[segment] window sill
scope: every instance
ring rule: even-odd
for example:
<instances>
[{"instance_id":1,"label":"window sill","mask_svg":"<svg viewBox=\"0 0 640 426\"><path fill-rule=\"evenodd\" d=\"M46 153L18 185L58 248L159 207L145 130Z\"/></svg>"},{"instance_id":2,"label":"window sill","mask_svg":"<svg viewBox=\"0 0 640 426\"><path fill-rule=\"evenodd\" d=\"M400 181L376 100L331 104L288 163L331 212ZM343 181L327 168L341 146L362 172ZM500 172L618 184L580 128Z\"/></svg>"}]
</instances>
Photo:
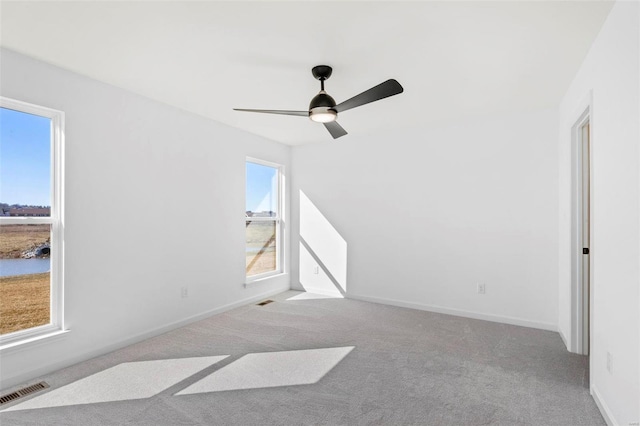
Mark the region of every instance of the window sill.
<instances>
[{"instance_id":1,"label":"window sill","mask_svg":"<svg viewBox=\"0 0 640 426\"><path fill-rule=\"evenodd\" d=\"M290 274L284 272L282 273L278 273L254 279L248 280L244 283L244 288L248 288L261 285L266 283L272 280L284 277L286 277Z\"/></svg>"},{"instance_id":2,"label":"window sill","mask_svg":"<svg viewBox=\"0 0 640 426\"><path fill-rule=\"evenodd\" d=\"M57 330L35 336L22 339L4 344L0 346L0 352L4 354L10 352L12 352L30 348L42 344L47 343L61 337L71 330L65 329L67 330Z\"/></svg>"}]
</instances>

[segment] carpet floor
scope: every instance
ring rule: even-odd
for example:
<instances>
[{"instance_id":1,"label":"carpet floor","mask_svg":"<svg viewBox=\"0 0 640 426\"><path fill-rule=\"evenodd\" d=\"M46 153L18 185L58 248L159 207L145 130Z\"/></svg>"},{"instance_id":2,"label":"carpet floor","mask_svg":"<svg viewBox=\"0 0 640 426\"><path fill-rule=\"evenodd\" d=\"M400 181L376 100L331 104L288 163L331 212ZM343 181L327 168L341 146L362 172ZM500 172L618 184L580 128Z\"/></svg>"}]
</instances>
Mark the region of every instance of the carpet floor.
<instances>
[{"instance_id":1,"label":"carpet floor","mask_svg":"<svg viewBox=\"0 0 640 426\"><path fill-rule=\"evenodd\" d=\"M7 407L0 414L1 425L300 425L605 425L604 421L588 391L587 357L568 353L558 333L345 299L319 298L291 291L273 297L273 304L243 306L39 378L51 387Z\"/></svg>"}]
</instances>

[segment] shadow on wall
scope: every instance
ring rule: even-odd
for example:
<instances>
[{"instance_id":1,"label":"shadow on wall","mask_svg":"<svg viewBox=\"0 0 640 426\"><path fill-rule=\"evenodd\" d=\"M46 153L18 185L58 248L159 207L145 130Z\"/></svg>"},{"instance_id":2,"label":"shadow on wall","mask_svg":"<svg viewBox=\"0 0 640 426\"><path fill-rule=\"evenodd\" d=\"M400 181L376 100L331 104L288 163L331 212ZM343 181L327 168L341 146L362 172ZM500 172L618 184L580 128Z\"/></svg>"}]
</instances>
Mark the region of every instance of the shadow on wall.
<instances>
[{"instance_id":1,"label":"shadow on wall","mask_svg":"<svg viewBox=\"0 0 640 426\"><path fill-rule=\"evenodd\" d=\"M299 263L299 282L307 292L315 293L337 297L344 297L347 290L347 243L337 231L311 201L304 192L300 190L299 197L300 226Z\"/></svg>"}]
</instances>

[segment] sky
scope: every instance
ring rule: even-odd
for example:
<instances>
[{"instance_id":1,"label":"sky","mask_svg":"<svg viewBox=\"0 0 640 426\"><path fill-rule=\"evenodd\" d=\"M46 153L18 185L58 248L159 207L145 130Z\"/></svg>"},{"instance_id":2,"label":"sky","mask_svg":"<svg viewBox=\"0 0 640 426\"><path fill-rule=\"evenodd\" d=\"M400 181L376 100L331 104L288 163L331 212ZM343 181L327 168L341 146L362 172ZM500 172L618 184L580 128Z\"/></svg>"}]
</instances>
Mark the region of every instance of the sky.
<instances>
[{"instance_id":1,"label":"sky","mask_svg":"<svg viewBox=\"0 0 640 426\"><path fill-rule=\"evenodd\" d=\"M0 108L0 202L12 204L51 206L51 180L50 119L4 108Z\"/></svg>"},{"instance_id":2,"label":"sky","mask_svg":"<svg viewBox=\"0 0 640 426\"><path fill-rule=\"evenodd\" d=\"M275 168L249 162L246 162L246 211L260 212L261 211L277 211L278 194L277 189L277 169Z\"/></svg>"}]
</instances>

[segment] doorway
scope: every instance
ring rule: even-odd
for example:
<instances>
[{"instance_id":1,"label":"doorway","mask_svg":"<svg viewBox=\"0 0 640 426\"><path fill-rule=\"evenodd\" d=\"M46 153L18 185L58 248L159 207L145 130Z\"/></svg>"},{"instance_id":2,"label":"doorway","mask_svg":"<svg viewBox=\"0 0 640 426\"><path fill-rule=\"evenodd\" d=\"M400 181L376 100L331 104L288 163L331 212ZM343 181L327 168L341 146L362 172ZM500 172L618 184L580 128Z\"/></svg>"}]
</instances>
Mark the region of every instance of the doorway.
<instances>
[{"instance_id":1,"label":"doorway","mask_svg":"<svg viewBox=\"0 0 640 426\"><path fill-rule=\"evenodd\" d=\"M592 292L591 273L591 151L591 121L588 109L581 116L574 126L573 148L574 154L573 204L572 249L573 272L572 282L573 308L572 317L573 351L583 355L589 355L591 338L591 296Z\"/></svg>"},{"instance_id":2,"label":"doorway","mask_svg":"<svg viewBox=\"0 0 640 426\"><path fill-rule=\"evenodd\" d=\"M590 263L589 259L590 253L590 143L590 124L588 120L581 128L581 140L582 160L581 164L582 174L582 210L581 214L582 220L582 275L581 279L583 312L582 313L582 353L589 356L590 326L589 322L590 314L590 303L589 299L590 291Z\"/></svg>"}]
</instances>

